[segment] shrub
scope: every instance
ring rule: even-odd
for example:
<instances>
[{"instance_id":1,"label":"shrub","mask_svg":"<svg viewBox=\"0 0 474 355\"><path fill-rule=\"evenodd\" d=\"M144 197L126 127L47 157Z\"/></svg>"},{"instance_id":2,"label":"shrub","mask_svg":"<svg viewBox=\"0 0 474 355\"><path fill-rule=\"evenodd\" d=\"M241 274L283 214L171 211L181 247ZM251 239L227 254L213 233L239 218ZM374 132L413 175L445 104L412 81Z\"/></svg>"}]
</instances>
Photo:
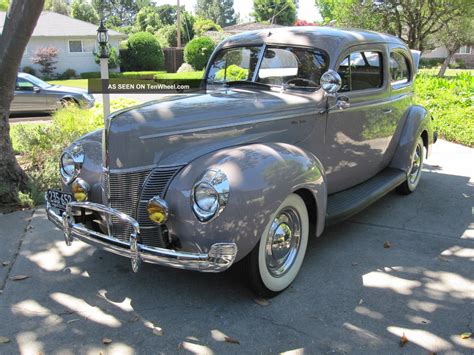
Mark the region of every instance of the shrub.
<instances>
[{"instance_id":1,"label":"shrub","mask_svg":"<svg viewBox=\"0 0 474 355\"><path fill-rule=\"evenodd\" d=\"M442 58L420 58L419 67L428 69L438 67L442 65L444 61L444 59Z\"/></svg>"},{"instance_id":2,"label":"shrub","mask_svg":"<svg viewBox=\"0 0 474 355\"><path fill-rule=\"evenodd\" d=\"M210 31L218 31L218 32L222 31L222 30L221 26L220 26L209 19L208 19L201 18L197 19L193 26L193 30L194 30L196 36L202 36L205 32Z\"/></svg>"},{"instance_id":3,"label":"shrub","mask_svg":"<svg viewBox=\"0 0 474 355\"><path fill-rule=\"evenodd\" d=\"M58 79L63 80L65 80L76 77L76 71L73 69L68 69L58 76Z\"/></svg>"},{"instance_id":4,"label":"shrub","mask_svg":"<svg viewBox=\"0 0 474 355\"><path fill-rule=\"evenodd\" d=\"M178 68L177 73L184 73L195 72L195 70L192 65L191 65L187 63L184 63Z\"/></svg>"},{"instance_id":5,"label":"shrub","mask_svg":"<svg viewBox=\"0 0 474 355\"><path fill-rule=\"evenodd\" d=\"M24 68L23 66L23 72L26 73L33 75L36 75L36 73L35 69L29 66L25 66Z\"/></svg>"},{"instance_id":6,"label":"shrub","mask_svg":"<svg viewBox=\"0 0 474 355\"><path fill-rule=\"evenodd\" d=\"M120 53L122 65L121 69L125 71L158 70L162 68L164 63L164 55L161 47L157 39L151 34L147 32L137 32L139 33L132 34L125 43L121 44Z\"/></svg>"},{"instance_id":7,"label":"shrub","mask_svg":"<svg viewBox=\"0 0 474 355\"><path fill-rule=\"evenodd\" d=\"M119 67L120 63L119 57L115 48L108 45L109 56L108 63L109 69L114 69ZM96 64L100 64L100 51L98 52L94 52L95 60Z\"/></svg>"},{"instance_id":8,"label":"shrub","mask_svg":"<svg viewBox=\"0 0 474 355\"><path fill-rule=\"evenodd\" d=\"M221 81L225 80L226 81L247 80L249 72L248 69L244 69L234 64L226 68L228 69L222 69L217 72L215 76L215 80L217 81Z\"/></svg>"},{"instance_id":9,"label":"shrub","mask_svg":"<svg viewBox=\"0 0 474 355\"><path fill-rule=\"evenodd\" d=\"M96 104L94 108L87 110L82 110L74 106L61 109L54 114L51 124L18 124L11 127L11 136L14 149L21 154L19 161L22 166L35 186L29 189L33 192L31 196L36 202L39 192L43 192L48 188L60 187L60 179L58 165L60 156L63 150L75 140L87 133L102 127L103 121L102 104ZM128 99L111 100L111 112L137 104L137 101ZM23 201L28 201L27 196L22 196Z\"/></svg>"},{"instance_id":10,"label":"shrub","mask_svg":"<svg viewBox=\"0 0 474 355\"><path fill-rule=\"evenodd\" d=\"M55 68L56 70L55 64L58 62L55 60L59 53L59 50L54 47L50 46L46 47L40 48L36 50L34 56L31 60L33 64L37 64L41 66L40 72L46 77L51 77L54 72Z\"/></svg>"},{"instance_id":11,"label":"shrub","mask_svg":"<svg viewBox=\"0 0 474 355\"><path fill-rule=\"evenodd\" d=\"M206 65L215 47L214 42L208 37L202 37L194 39L187 44L184 50L184 56L185 62L192 65L196 70L202 70Z\"/></svg>"},{"instance_id":12,"label":"shrub","mask_svg":"<svg viewBox=\"0 0 474 355\"><path fill-rule=\"evenodd\" d=\"M100 72L81 72L80 75L81 79L93 79L100 78Z\"/></svg>"}]
</instances>

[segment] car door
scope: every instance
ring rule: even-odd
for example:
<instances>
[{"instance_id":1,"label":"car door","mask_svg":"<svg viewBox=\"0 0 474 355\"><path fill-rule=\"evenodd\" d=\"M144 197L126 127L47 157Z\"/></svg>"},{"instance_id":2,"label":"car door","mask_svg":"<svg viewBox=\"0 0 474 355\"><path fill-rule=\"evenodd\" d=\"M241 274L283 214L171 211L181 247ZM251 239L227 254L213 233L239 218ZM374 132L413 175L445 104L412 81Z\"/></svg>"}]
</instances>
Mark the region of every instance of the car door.
<instances>
[{"instance_id":1,"label":"car door","mask_svg":"<svg viewBox=\"0 0 474 355\"><path fill-rule=\"evenodd\" d=\"M24 78L18 77L16 81L16 85L14 94L14 98L11 105L12 109L12 112L27 112L42 111L46 110L46 101L45 96L41 93L41 89L37 87L32 83Z\"/></svg>"},{"instance_id":2,"label":"car door","mask_svg":"<svg viewBox=\"0 0 474 355\"><path fill-rule=\"evenodd\" d=\"M393 120L397 123L397 127L387 149L387 157L392 157L397 147L407 115L408 110L414 102L413 83L415 74L413 68L412 57L405 47L398 45L390 46L389 57L389 75L391 98L393 109Z\"/></svg>"},{"instance_id":3,"label":"car door","mask_svg":"<svg viewBox=\"0 0 474 355\"><path fill-rule=\"evenodd\" d=\"M348 96L350 103L350 107L343 110L330 110L327 117L325 140L325 154L323 158L328 184L328 193L334 193L352 187L374 176L388 164L386 156L388 145L397 126L394 117L394 109L390 99L390 92L388 88L388 75L386 69L388 64L387 51L385 44L373 44L375 45L354 46L341 53L336 63L336 69L342 79L342 86L337 95ZM329 97L330 104L334 104L335 98Z\"/></svg>"}]
</instances>

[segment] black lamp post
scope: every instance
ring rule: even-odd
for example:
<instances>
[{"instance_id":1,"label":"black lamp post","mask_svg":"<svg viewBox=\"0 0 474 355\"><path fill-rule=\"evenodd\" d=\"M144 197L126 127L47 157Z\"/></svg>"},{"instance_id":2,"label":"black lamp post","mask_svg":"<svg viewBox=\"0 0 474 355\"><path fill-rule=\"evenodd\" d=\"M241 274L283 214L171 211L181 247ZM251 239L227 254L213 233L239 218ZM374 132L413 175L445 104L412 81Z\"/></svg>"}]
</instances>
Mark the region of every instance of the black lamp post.
<instances>
[{"instance_id":1,"label":"black lamp post","mask_svg":"<svg viewBox=\"0 0 474 355\"><path fill-rule=\"evenodd\" d=\"M102 19L100 22L99 28L97 30L97 40L99 44L100 48L100 52L99 57L102 58L109 58L108 41L108 31L104 24Z\"/></svg>"}]
</instances>

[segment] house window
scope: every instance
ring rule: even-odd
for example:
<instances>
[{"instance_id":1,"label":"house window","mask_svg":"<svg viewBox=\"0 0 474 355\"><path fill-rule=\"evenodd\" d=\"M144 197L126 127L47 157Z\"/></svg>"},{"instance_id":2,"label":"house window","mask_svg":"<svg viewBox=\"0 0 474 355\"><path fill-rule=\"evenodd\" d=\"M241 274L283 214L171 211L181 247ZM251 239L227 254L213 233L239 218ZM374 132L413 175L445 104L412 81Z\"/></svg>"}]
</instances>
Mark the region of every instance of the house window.
<instances>
[{"instance_id":1,"label":"house window","mask_svg":"<svg viewBox=\"0 0 474 355\"><path fill-rule=\"evenodd\" d=\"M72 53L91 53L94 51L95 47L95 41L93 40L69 40L69 52Z\"/></svg>"},{"instance_id":2,"label":"house window","mask_svg":"<svg viewBox=\"0 0 474 355\"><path fill-rule=\"evenodd\" d=\"M342 61L337 70L342 80L342 86L340 91L352 91L368 89L380 88L383 84L382 54L379 52L365 51L367 52L353 52Z\"/></svg>"},{"instance_id":3,"label":"house window","mask_svg":"<svg viewBox=\"0 0 474 355\"><path fill-rule=\"evenodd\" d=\"M460 54L471 54L471 46L464 46L460 48L457 53Z\"/></svg>"},{"instance_id":4,"label":"house window","mask_svg":"<svg viewBox=\"0 0 474 355\"><path fill-rule=\"evenodd\" d=\"M80 53L83 51L82 42L81 40L70 40L69 43L69 51L72 53Z\"/></svg>"}]
</instances>

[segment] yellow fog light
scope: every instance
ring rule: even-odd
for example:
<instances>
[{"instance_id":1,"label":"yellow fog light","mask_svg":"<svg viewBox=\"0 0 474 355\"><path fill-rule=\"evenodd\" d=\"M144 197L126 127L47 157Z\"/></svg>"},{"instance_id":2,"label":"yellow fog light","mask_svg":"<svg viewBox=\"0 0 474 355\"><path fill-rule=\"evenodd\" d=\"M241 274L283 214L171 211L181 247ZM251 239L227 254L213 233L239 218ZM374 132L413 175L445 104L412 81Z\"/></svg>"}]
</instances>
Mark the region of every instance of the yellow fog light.
<instances>
[{"instance_id":1,"label":"yellow fog light","mask_svg":"<svg viewBox=\"0 0 474 355\"><path fill-rule=\"evenodd\" d=\"M73 182L72 187L72 192L75 200L79 202L87 201L90 188L89 184L85 181L79 178Z\"/></svg>"},{"instance_id":2,"label":"yellow fog light","mask_svg":"<svg viewBox=\"0 0 474 355\"><path fill-rule=\"evenodd\" d=\"M166 223L168 219L169 213L168 205L163 199L158 196L156 196L148 201L147 208L148 215L150 220L156 224L160 225Z\"/></svg>"}]
</instances>

